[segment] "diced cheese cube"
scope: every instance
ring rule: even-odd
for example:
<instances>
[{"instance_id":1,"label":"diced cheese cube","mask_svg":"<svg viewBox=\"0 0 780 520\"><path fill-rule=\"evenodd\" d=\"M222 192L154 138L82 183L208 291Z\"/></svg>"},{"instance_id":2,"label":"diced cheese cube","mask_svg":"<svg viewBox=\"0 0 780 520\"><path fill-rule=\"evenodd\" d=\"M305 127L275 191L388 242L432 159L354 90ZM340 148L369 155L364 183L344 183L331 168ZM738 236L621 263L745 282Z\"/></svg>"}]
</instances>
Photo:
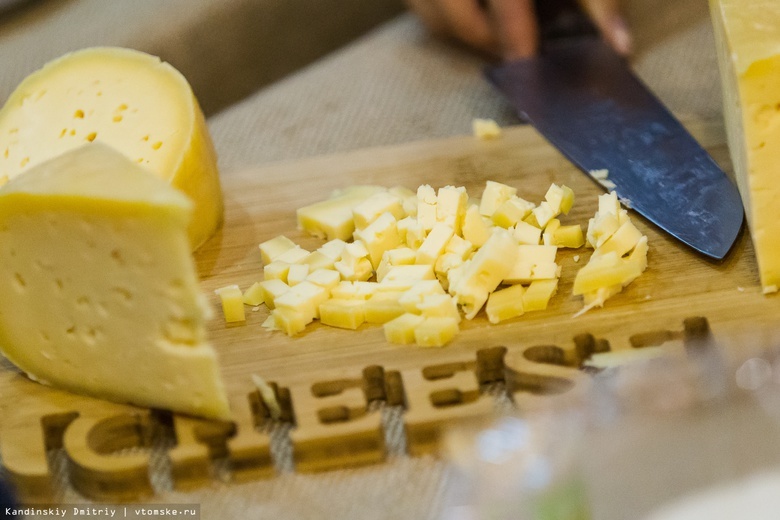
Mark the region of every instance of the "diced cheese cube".
<instances>
[{"instance_id":1,"label":"diced cheese cube","mask_svg":"<svg viewBox=\"0 0 780 520\"><path fill-rule=\"evenodd\" d=\"M291 249L297 247L295 243L285 236L281 235L264 242L259 245L260 250L263 263L266 264L270 263L280 255Z\"/></svg>"},{"instance_id":2,"label":"diced cheese cube","mask_svg":"<svg viewBox=\"0 0 780 520\"><path fill-rule=\"evenodd\" d=\"M444 252L457 254L460 258L464 260L468 258L474 250L474 246L467 240L455 233L447 244Z\"/></svg>"},{"instance_id":3,"label":"diced cheese cube","mask_svg":"<svg viewBox=\"0 0 780 520\"><path fill-rule=\"evenodd\" d=\"M549 263L534 264L532 271L532 280L546 280L560 277L561 269L559 265L553 262L547 262Z\"/></svg>"},{"instance_id":4,"label":"diced cheese cube","mask_svg":"<svg viewBox=\"0 0 780 520\"><path fill-rule=\"evenodd\" d=\"M402 294L398 301L409 312L419 313L418 306L424 299L427 295L444 294L444 290L437 280L425 280L414 283L414 285Z\"/></svg>"},{"instance_id":5,"label":"diced cheese cube","mask_svg":"<svg viewBox=\"0 0 780 520\"><path fill-rule=\"evenodd\" d=\"M440 274L446 275L447 272L451 269L458 266L463 265L464 261L461 256L455 253L445 253L439 257L434 267L434 271L437 275Z\"/></svg>"},{"instance_id":6,"label":"diced cheese cube","mask_svg":"<svg viewBox=\"0 0 780 520\"><path fill-rule=\"evenodd\" d=\"M390 213L393 217L395 221L406 217L406 214L401 203L401 199L397 195L387 192L378 192L356 206L353 210L353 216L355 225L357 229L364 229L378 218L385 213Z\"/></svg>"},{"instance_id":7,"label":"diced cheese cube","mask_svg":"<svg viewBox=\"0 0 780 520\"><path fill-rule=\"evenodd\" d=\"M245 305L256 306L260 305L264 303L264 296L261 283L260 282L256 282L251 286L243 293L242 300Z\"/></svg>"},{"instance_id":8,"label":"diced cheese cube","mask_svg":"<svg viewBox=\"0 0 780 520\"><path fill-rule=\"evenodd\" d=\"M472 120L472 130L473 134L477 139L486 140L496 139L501 137L501 129L497 123L491 119L476 118Z\"/></svg>"},{"instance_id":9,"label":"diced cheese cube","mask_svg":"<svg viewBox=\"0 0 780 520\"><path fill-rule=\"evenodd\" d=\"M318 308L321 303L327 300L330 296L327 289L307 281L304 281L292 287L287 292L274 299L275 310L284 309L289 309L300 313L307 324L319 316Z\"/></svg>"},{"instance_id":10,"label":"diced cheese cube","mask_svg":"<svg viewBox=\"0 0 780 520\"><path fill-rule=\"evenodd\" d=\"M620 204L616 192L611 192L600 195L598 199L598 214L611 214L617 217L621 210Z\"/></svg>"},{"instance_id":11,"label":"diced cheese cube","mask_svg":"<svg viewBox=\"0 0 780 520\"><path fill-rule=\"evenodd\" d=\"M410 248L415 250L418 249L425 239L426 232L421 223L416 218L408 217L398 221L397 226L400 240Z\"/></svg>"},{"instance_id":12,"label":"diced cheese cube","mask_svg":"<svg viewBox=\"0 0 780 520\"><path fill-rule=\"evenodd\" d=\"M537 245L540 243L542 231L541 229L530 224L524 221L519 221L514 227L512 231L514 237L518 244Z\"/></svg>"},{"instance_id":13,"label":"diced cheese cube","mask_svg":"<svg viewBox=\"0 0 780 520\"><path fill-rule=\"evenodd\" d=\"M437 215L437 221L444 223L454 230L455 234L460 233L463 218L465 214L468 198L467 192L464 187L445 186L438 190L436 207Z\"/></svg>"},{"instance_id":14,"label":"diced cheese cube","mask_svg":"<svg viewBox=\"0 0 780 520\"><path fill-rule=\"evenodd\" d=\"M556 213L547 201L542 201L537 207L532 210L532 214L534 215L536 222L540 228L544 228L552 218L556 217Z\"/></svg>"},{"instance_id":15,"label":"diced cheese cube","mask_svg":"<svg viewBox=\"0 0 780 520\"><path fill-rule=\"evenodd\" d=\"M396 318L406 312L405 308L398 301L397 297L394 299L386 299L371 297L365 304L365 321L374 324L383 324Z\"/></svg>"},{"instance_id":16,"label":"diced cheese cube","mask_svg":"<svg viewBox=\"0 0 780 520\"><path fill-rule=\"evenodd\" d=\"M290 264L286 262L275 260L263 267L264 279L269 280L275 279L286 283L288 274L289 272Z\"/></svg>"},{"instance_id":17,"label":"diced cheese cube","mask_svg":"<svg viewBox=\"0 0 780 520\"><path fill-rule=\"evenodd\" d=\"M343 252L347 244L348 243L341 239L334 239L327 242L320 247L317 251L321 253L331 259L335 261L340 259Z\"/></svg>"},{"instance_id":18,"label":"diced cheese cube","mask_svg":"<svg viewBox=\"0 0 780 520\"><path fill-rule=\"evenodd\" d=\"M418 187L417 194L418 203L417 208L417 221L426 232L433 228L437 221L437 198L435 190L429 185L422 185Z\"/></svg>"},{"instance_id":19,"label":"diced cheese cube","mask_svg":"<svg viewBox=\"0 0 780 520\"><path fill-rule=\"evenodd\" d=\"M426 317L423 322L417 325L414 329L414 333L415 343L420 346L429 347L440 347L445 345L451 341L459 332L458 323L455 318L449 317Z\"/></svg>"},{"instance_id":20,"label":"diced cheese cube","mask_svg":"<svg viewBox=\"0 0 780 520\"><path fill-rule=\"evenodd\" d=\"M491 216L492 222L501 227L505 228L509 228L513 226L529 215L534 208L533 204L517 196L514 196L499 206Z\"/></svg>"},{"instance_id":21,"label":"diced cheese cube","mask_svg":"<svg viewBox=\"0 0 780 520\"><path fill-rule=\"evenodd\" d=\"M617 216L612 213L604 213L598 212L589 222L587 233L587 242L594 248L598 248L611 237L614 232L618 229L620 225Z\"/></svg>"},{"instance_id":22,"label":"diced cheese cube","mask_svg":"<svg viewBox=\"0 0 780 520\"><path fill-rule=\"evenodd\" d=\"M307 314L292 308L276 308L271 312L274 322L275 328L284 332L289 336L293 336L303 331L307 324L311 322L305 314Z\"/></svg>"},{"instance_id":23,"label":"diced cheese cube","mask_svg":"<svg viewBox=\"0 0 780 520\"><path fill-rule=\"evenodd\" d=\"M548 203L555 214L557 215L561 213L568 214L574 202L574 194L572 189L564 185L560 186L552 184L545 195L545 199Z\"/></svg>"},{"instance_id":24,"label":"diced cheese cube","mask_svg":"<svg viewBox=\"0 0 780 520\"><path fill-rule=\"evenodd\" d=\"M471 205L467 208L462 227L462 237L472 243L475 247L479 247L483 246L490 236L491 232L490 227L483 221L478 205Z\"/></svg>"},{"instance_id":25,"label":"diced cheese cube","mask_svg":"<svg viewBox=\"0 0 780 520\"><path fill-rule=\"evenodd\" d=\"M425 318L419 315L409 313L405 313L385 323L383 329L386 340L390 343L399 344L413 344L415 341L415 328L424 322Z\"/></svg>"},{"instance_id":26,"label":"diced cheese cube","mask_svg":"<svg viewBox=\"0 0 780 520\"><path fill-rule=\"evenodd\" d=\"M514 286L496 291L490 294L486 306L486 313L490 322L495 324L505 320L520 316L524 313L523 302L524 287L520 285L514 285Z\"/></svg>"},{"instance_id":27,"label":"diced cheese cube","mask_svg":"<svg viewBox=\"0 0 780 520\"><path fill-rule=\"evenodd\" d=\"M245 321L245 316L242 293L237 285L225 286L214 291L220 297L223 312L226 322L230 323L234 322Z\"/></svg>"},{"instance_id":28,"label":"diced cheese cube","mask_svg":"<svg viewBox=\"0 0 780 520\"><path fill-rule=\"evenodd\" d=\"M385 251L398 247L400 243L400 238L398 232L396 219L391 213L385 212L364 229L355 232L355 238L364 244L368 252L368 257L371 263L373 270L377 268Z\"/></svg>"},{"instance_id":29,"label":"diced cheese cube","mask_svg":"<svg viewBox=\"0 0 780 520\"><path fill-rule=\"evenodd\" d=\"M319 269L311 272L306 278L310 282L325 288L330 291L338 285L340 281L340 275L337 271L330 269Z\"/></svg>"},{"instance_id":30,"label":"diced cheese cube","mask_svg":"<svg viewBox=\"0 0 780 520\"><path fill-rule=\"evenodd\" d=\"M356 330L365 320L365 310L366 302L363 300L353 300L331 299L320 304L319 309L321 323L335 327Z\"/></svg>"},{"instance_id":31,"label":"diced cheese cube","mask_svg":"<svg viewBox=\"0 0 780 520\"><path fill-rule=\"evenodd\" d=\"M475 254L473 258L464 264L463 271L458 277L457 284L453 286L451 281L449 289L450 293L455 295L466 314L467 319L472 319L486 302L489 295L509 273L517 259L518 247L508 231L498 228L493 233L486 243Z\"/></svg>"},{"instance_id":32,"label":"diced cheese cube","mask_svg":"<svg viewBox=\"0 0 780 520\"><path fill-rule=\"evenodd\" d=\"M272 261L277 262L285 262L291 264L298 263L304 260L309 256L310 252L298 246L294 246L296 247L290 249L279 255Z\"/></svg>"},{"instance_id":33,"label":"diced cheese cube","mask_svg":"<svg viewBox=\"0 0 780 520\"><path fill-rule=\"evenodd\" d=\"M493 181L487 181L480 201L479 212L482 216L491 217L502 204L516 195L517 189L504 184Z\"/></svg>"},{"instance_id":34,"label":"diced cheese cube","mask_svg":"<svg viewBox=\"0 0 780 520\"><path fill-rule=\"evenodd\" d=\"M627 221L616 230L599 248L594 251L594 255L599 255L613 252L622 257L636 246L638 242L643 235L634 225L631 221Z\"/></svg>"},{"instance_id":35,"label":"diced cheese cube","mask_svg":"<svg viewBox=\"0 0 780 520\"><path fill-rule=\"evenodd\" d=\"M426 317L450 317L454 319L459 323L461 318L456 302L449 294L428 294L423 296L422 300L416 306L417 312Z\"/></svg>"},{"instance_id":36,"label":"diced cheese cube","mask_svg":"<svg viewBox=\"0 0 780 520\"><path fill-rule=\"evenodd\" d=\"M355 207L368 198L378 192L385 191L384 188L373 186L356 186L336 193L329 199L303 207L297 210L298 227L313 235L330 240L333 239L350 240L355 229L352 211Z\"/></svg>"},{"instance_id":37,"label":"diced cheese cube","mask_svg":"<svg viewBox=\"0 0 780 520\"><path fill-rule=\"evenodd\" d=\"M416 255L415 251L407 247L399 248L388 250L383 253L380 263L376 270L377 281L381 282L389 270L393 267L401 265L411 265L415 263L416 259Z\"/></svg>"},{"instance_id":38,"label":"diced cheese cube","mask_svg":"<svg viewBox=\"0 0 780 520\"><path fill-rule=\"evenodd\" d=\"M619 284L625 286L639 276L642 271L636 263L628 261L624 261L614 253L608 253L592 260L578 272L575 278L573 289L573 294L578 295L593 292L600 288Z\"/></svg>"},{"instance_id":39,"label":"diced cheese cube","mask_svg":"<svg viewBox=\"0 0 780 520\"><path fill-rule=\"evenodd\" d=\"M289 286L293 286L298 284L305 280L309 273L309 266L305 264L294 264L289 266L289 270L287 276L287 282Z\"/></svg>"},{"instance_id":40,"label":"diced cheese cube","mask_svg":"<svg viewBox=\"0 0 780 520\"><path fill-rule=\"evenodd\" d=\"M551 263L555 262L557 251L557 246L541 245L519 245L517 248L517 259L520 261L528 262L532 264L538 264Z\"/></svg>"},{"instance_id":41,"label":"diced cheese cube","mask_svg":"<svg viewBox=\"0 0 780 520\"><path fill-rule=\"evenodd\" d=\"M523 284L530 283L533 279L533 273L534 263L520 259L516 261L509 272L507 273L502 281L507 284Z\"/></svg>"},{"instance_id":42,"label":"diced cheese cube","mask_svg":"<svg viewBox=\"0 0 780 520\"><path fill-rule=\"evenodd\" d=\"M429 265L416 265L401 265L393 267L389 270L383 280L383 282L389 282L401 280L419 281L422 280L434 280L435 278L433 266Z\"/></svg>"},{"instance_id":43,"label":"diced cheese cube","mask_svg":"<svg viewBox=\"0 0 780 520\"><path fill-rule=\"evenodd\" d=\"M408 216L416 217L417 211L417 199L416 192L408 188L401 186L396 186L389 189L388 192L397 196L401 202L404 213L403 217L398 217L398 220Z\"/></svg>"},{"instance_id":44,"label":"diced cheese cube","mask_svg":"<svg viewBox=\"0 0 780 520\"><path fill-rule=\"evenodd\" d=\"M577 248L582 247L585 243L585 239L580 224L576 224L574 225L560 226L554 233L554 240L555 246L567 248Z\"/></svg>"},{"instance_id":45,"label":"diced cheese cube","mask_svg":"<svg viewBox=\"0 0 780 520\"><path fill-rule=\"evenodd\" d=\"M344 299L367 299L377 292L379 287L379 284L373 282L361 281L343 281L330 291L333 298Z\"/></svg>"},{"instance_id":46,"label":"diced cheese cube","mask_svg":"<svg viewBox=\"0 0 780 520\"><path fill-rule=\"evenodd\" d=\"M547 224L544 230L543 235L543 244L551 246L557 246L555 239L555 232L561 227L558 219L552 218Z\"/></svg>"},{"instance_id":47,"label":"diced cheese cube","mask_svg":"<svg viewBox=\"0 0 780 520\"><path fill-rule=\"evenodd\" d=\"M319 250L318 250L311 253L299 262L308 266L310 271L315 271L319 269L332 269L334 265L335 261L330 257Z\"/></svg>"},{"instance_id":48,"label":"diced cheese cube","mask_svg":"<svg viewBox=\"0 0 780 520\"><path fill-rule=\"evenodd\" d=\"M260 282L263 295L263 301L269 309L274 309L275 305L274 306L275 299L290 290L290 287L284 282L278 279L271 279Z\"/></svg>"},{"instance_id":49,"label":"diced cheese cube","mask_svg":"<svg viewBox=\"0 0 780 520\"><path fill-rule=\"evenodd\" d=\"M373 275L373 268L371 262L368 257L369 252L364 244L360 241L356 241L349 244L345 247L340 260L334 263L334 267L341 275L342 279L350 281L366 281Z\"/></svg>"},{"instance_id":50,"label":"diced cheese cube","mask_svg":"<svg viewBox=\"0 0 780 520\"><path fill-rule=\"evenodd\" d=\"M438 257L442 254L447 244L453 236L454 231L451 227L444 223L436 223L433 227L416 253L416 264L428 264L433 265Z\"/></svg>"},{"instance_id":51,"label":"diced cheese cube","mask_svg":"<svg viewBox=\"0 0 780 520\"><path fill-rule=\"evenodd\" d=\"M550 300L557 290L558 279L552 279L550 280L535 280L528 286L523 294L523 307L525 312L546 309Z\"/></svg>"}]
</instances>

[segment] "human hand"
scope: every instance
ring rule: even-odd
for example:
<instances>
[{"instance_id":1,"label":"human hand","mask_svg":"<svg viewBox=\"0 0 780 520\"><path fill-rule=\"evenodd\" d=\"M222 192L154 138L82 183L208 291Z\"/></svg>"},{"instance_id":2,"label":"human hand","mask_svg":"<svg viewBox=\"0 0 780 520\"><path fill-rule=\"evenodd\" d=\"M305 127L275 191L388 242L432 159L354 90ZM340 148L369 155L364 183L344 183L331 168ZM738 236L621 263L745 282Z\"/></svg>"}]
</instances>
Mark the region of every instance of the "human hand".
<instances>
[{"instance_id":1,"label":"human hand","mask_svg":"<svg viewBox=\"0 0 780 520\"><path fill-rule=\"evenodd\" d=\"M457 39L479 50L508 59L528 57L536 53L539 42L539 33L534 7L534 0L406 0L410 8L415 11L433 33ZM618 6L618 0L580 0L580 4L600 31L603 37L618 53L626 55L631 51L631 37Z\"/></svg>"}]
</instances>

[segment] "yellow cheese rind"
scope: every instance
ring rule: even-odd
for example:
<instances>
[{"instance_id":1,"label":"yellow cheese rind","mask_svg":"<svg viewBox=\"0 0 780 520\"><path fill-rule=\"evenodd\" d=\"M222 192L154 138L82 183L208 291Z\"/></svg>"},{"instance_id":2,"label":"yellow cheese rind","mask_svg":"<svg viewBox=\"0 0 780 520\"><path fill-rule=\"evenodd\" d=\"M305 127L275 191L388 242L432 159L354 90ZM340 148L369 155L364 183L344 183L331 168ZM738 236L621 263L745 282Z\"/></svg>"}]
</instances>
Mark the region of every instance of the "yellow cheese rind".
<instances>
[{"instance_id":1,"label":"yellow cheese rind","mask_svg":"<svg viewBox=\"0 0 780 520\"><path fill-rule=\"evenodd\" d=\"M9 182L0 192L0 350L12 362L36 380L67 390L111 400L214 418L228 418L230 414L215 352L206 339L205 322L208 312L190 252L187 230L192 204L184 194L106 145L92 143L39 165Z\"/></svg>"},{"instance_id":2,"label":"yellow cheese rind","mask_svg":"<svg viewBox=\"0 0 780 520\"><path fill-rule=\"evenodd\" d=\"M777 181L780 171L780 110L780 9L775 2L730 0L711 0L710 4L717 45L723 92L726 128L732 161L755 251L761 283L767 293L780 284L780 222L776 215L776 206L780 196L780 186Z\"/></svg>"},{"instance_id":3,"label":"yellow cheese rind","mask_svg":"<svg viewBox=\"0 0 780 520\"><path fill-rule=\"evenodd\" d=\"M213 234L222 221L223 205L215 151L202 112L186 79L176 70L156 57L130 49L99 47L72 52L52 61L25 79L8 99L0 113L0 176L14 177L62 153L92 141L106 143L140 164L190 197L194 206L194 216L188 229L192 249L197 248Z\"/></svg>"}]
</instances>

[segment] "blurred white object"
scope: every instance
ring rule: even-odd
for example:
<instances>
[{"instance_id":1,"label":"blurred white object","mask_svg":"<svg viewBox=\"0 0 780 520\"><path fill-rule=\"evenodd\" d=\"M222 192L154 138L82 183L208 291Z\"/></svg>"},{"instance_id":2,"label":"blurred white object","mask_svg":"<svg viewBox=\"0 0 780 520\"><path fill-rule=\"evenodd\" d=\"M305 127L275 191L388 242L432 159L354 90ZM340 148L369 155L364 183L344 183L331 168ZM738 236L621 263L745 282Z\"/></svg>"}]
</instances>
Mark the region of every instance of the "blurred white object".
<instances>
[{"instance_id":1,"label":"blurred white object","mask_svg":"<svg viewBox=\"0 0 780 520\"><path fill-rule=\"evenodd\" d=\"M534 412L523 417L515 416L504 417L489 425L476 425L471 428L459 428L448 436L444 447L452 464L448 497L441 520L503 520L516 519L539 520L588 520L590 516L585 498L585 489L579 472L578 453L585 448L579 444L582 437L582 416L575 410L546 410Z\"/></svg>"},{"instance_id":2,"label":"blurred white object","mask_svg":"<svg viewBox=\"0 0 780 520\"><path fill-rule=\"evenodd\" d=\"M704 492L690 496L663 507L649 516L644 520L730 520L739 519L762 520L776 520L780 511L780 472L768 472L755 475L729 485L719 486Z\"/></svg>"}]
</instances>

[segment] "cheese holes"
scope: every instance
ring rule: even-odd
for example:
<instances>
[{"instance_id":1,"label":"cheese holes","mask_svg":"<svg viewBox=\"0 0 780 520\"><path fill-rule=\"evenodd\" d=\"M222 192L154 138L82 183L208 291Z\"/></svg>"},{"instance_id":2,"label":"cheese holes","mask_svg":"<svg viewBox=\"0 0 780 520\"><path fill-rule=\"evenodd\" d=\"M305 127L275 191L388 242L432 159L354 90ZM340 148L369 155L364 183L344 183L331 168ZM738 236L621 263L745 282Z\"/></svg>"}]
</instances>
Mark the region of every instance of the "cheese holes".
<instances>
[{"instance_id":1,"label":"cheese holes","mask_svg":"<svg viewBox=\"0 0 780 520\"><path fill-rule=\"evenodd\" d=\"M86 136L86 140L90 142L92 142L96 139L97 135L97 133L95 132L91 132Z\"/></svg>"},{"instance_id":2,"label":"cheese holes","mask_svg":"<svg viewBox=\"0 0 780 520\"><path fill-rule=\"evenodd\" d=\"M163 144L161 141L160 141L153 143L152 148L155 150L159 150Z\"/></svg>"},{"instance_id":3,"label":"cheese holes","mask_svg":"<svg viewBox=\"0 0 780 520\"><path fill-rule=\"evenodd\" d=\"M23 291L26 289L27 285L26 281L22 275L21 273L17 272L14 276L15 283L18 290Z\"/></svg>"},{"instance_id":4,"label":"cheese holes","mask_svg":"<svg viewBox=\"0 0 780 520\"><path fill-rule=\"evenodd\" d=\"M73 117L76 119L83 119L85 116L85 114L83 110L79 109L77 110L76 110Z\"/></svg>"},{"instance_id":5,"label":"cheese holes","mask_svg":"<svg viewBox=\"0 0 780 520\"><path fill-rule=\"evenodd\" d=\"M111 257L115 262L117 265L121 267L126 265L126 263L122 254L120 250L119 249L115 249L111 251Z\"/></svg>"},{"instance_id":6,"label":"cheese holes","mask_svg":"<svg viewBox=\"0 0 780 520\"><path fill-rule=\"evenodd\" d=\"M111 290L117 297L119 299L126 302L129 302L133 300L133 293L129 290L125 288L121 287L113 287Z\"/></svg>"}]
</instances>

